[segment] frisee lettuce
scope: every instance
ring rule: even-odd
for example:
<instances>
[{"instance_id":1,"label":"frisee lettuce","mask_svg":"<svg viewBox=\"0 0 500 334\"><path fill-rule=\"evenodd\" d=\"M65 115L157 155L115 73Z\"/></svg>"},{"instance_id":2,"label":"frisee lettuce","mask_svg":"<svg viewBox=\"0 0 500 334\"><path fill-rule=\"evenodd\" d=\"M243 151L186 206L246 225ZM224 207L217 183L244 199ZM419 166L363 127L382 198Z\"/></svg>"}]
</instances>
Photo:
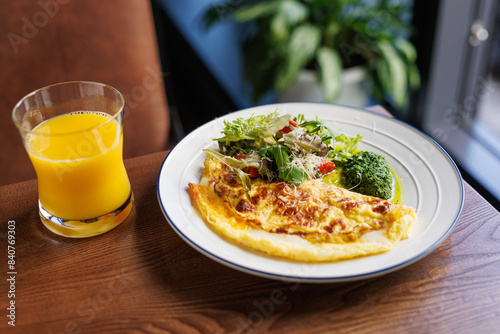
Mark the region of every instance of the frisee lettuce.
<instances>
[{"instance_id":1,"label":"frisee lettuce","mask_svg":"<svg viewBox=\"0 0 500 334\"><path fill-rule=\"evenodd\" d=\"M274 137L279 131L289 124L290 115L279 115L277 110L267 115L252 115L249 119L239 118L231 122L224 121L223 137L214 139L220 143L221 148L225 148L228 152L235 144L243 141L242 145L235 145L239 148L245 149L266 147L276 143Z\"/></svg>"}]
</instances>

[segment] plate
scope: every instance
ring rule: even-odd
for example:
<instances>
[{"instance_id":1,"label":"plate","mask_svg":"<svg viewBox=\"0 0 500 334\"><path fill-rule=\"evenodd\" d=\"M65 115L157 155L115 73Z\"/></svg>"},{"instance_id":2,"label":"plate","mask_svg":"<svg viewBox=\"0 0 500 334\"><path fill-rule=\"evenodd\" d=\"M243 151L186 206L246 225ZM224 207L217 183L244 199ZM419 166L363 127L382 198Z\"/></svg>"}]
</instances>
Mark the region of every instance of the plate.
<instances>
[{"instance_id":1,"label":"plate","mask_svg":"<svg viewBox=\"0 0 500 334\"><path fill-rule=\"evenodd\" d=\"M390 117L366 110L332 104L312 103L283 103L254 107L225 115L198 128L188 135L171 150L163 162L158 176L157 191L160 206L167 220L182 239L206 256L229 267L254 275L285 281L316 283L341 282L367 278L388 273L408 265L424 257L441 244L452 231L460 216L464 198L463 182L459 170L448 154L432 139L410 125ZM306 119L318 118L324 121L333 129L341 129L350 136L361 134L363 138L358 148L385 155L391 167L399 177L403 189L402 203L416 208L417 216L410 238L402 241L392 250L382 254L331 263L301 263L267 255L227 241L210 229L192 205L186 190L189 182L198 183L206 156L201 150L207 148L218 149L213 139L221 136L224 121L231 121L240 117L247 118L254 115L271 113L277 109L281 114L304 115Z\"/></svg>"}]
</instances>

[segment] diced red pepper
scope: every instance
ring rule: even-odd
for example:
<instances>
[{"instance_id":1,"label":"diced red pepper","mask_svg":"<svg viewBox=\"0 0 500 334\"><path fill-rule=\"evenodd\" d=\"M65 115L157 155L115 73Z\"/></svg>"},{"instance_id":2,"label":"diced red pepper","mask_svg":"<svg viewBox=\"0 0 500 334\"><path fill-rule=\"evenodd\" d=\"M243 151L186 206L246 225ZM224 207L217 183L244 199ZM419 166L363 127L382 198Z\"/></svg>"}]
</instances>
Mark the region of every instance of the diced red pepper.
<instances>
[{"instance_id":1,"label":"diced red pepper","mask_svg":"<svg viewBox=\"0 0 500 334\"><path fill-rule=\"evenodd\" d=\"M259 175L258 169L254 167L246 167L242 169L245 173L250 174L250 177L253 178L258 177Z\"/></svg>"},{"instance_id":2,"label":"diced red pepper","mask_svg":"<svg viewBox=\"0 0 500 334\"><path fill-rule=\"evenodd\" d=\"M290 127L290 125L294 127L298 127L298 123L297 122L293 120L289 120L289 125L284 127L284 128L280 130L280 132L287 133L291 132L293 130Z\"/></svg>"},{"instance_id":3,"label":"diced red pepper","mask_svg":"<svg viewBox=\"0 0 500 334\"><path fill-rule=\"evenodd\" d=\"M324 175L331 172L336 168L335 163L329 160L325 159L322 160L322 161L317 167L322 175Z\"/></svg>"},{"instance_id":4,"label":"diced red pepper","mask_svg":"<svg viewBox=\"0 0 500 334\"><path fill-rule=\"evenodd\" d=\"M250 177L254 178L259 176L259 173L257 168L248 166L242 169L245 173L250 174ZM246 158L247 157L243 154L240 154L233 157L236 159L241 160Z\"/></svg>"}]
</instances>

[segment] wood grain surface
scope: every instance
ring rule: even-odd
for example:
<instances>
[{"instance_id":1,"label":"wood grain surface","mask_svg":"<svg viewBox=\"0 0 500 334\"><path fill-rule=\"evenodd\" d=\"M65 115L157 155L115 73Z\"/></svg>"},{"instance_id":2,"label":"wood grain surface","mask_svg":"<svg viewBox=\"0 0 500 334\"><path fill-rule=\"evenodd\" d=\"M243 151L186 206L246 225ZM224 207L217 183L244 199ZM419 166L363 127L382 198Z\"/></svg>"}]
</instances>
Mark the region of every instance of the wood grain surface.
<instances>
[{"instance_id":1,"label":"wood grain surface","mask_svg":"<svg viewBox=\"0 0 500 334\"><path fill-rule=\"evenodd\" d=\"M184 242L170 227L159 208L156 192L157 175L166 151L126 161L136 201L134 211L128 220L111 232L94 238L73 240L56 236L45 229L38 219L36 181L29 181L0 188L0 333L316 333L496 333L500 327L500 214L467 184L465 208L455 230L443 244L425 258L403 269L380 277L347 283L313 285L264 279L239 272L217 263L199 253ZM15 327L8 324L9 290L6 241L9 221L15 221L15 316Z\"/></svg>"}]
</instances>

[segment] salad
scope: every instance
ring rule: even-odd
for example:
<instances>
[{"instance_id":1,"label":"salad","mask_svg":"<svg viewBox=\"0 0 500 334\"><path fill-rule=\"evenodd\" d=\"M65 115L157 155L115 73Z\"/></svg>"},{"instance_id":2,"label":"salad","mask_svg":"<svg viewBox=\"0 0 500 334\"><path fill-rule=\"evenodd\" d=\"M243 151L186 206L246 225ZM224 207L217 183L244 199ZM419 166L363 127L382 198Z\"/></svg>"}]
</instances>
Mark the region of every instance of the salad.
<instances>
[{"instance_id":1,"label":"salad","mask_svg":"<svg viewBox=\"0 0 500 334\"><path fill-rule=\"evenodd\" d=\"M361 134L354 137L346 135L342 130L331 130L321 119L306 120L302 114L295 117L288 115L280 115L277 110L267 115L254 115L247 119L239 118L231 122L224 121L223 137L213 139L219 143L219 152L207 149L203 150L208 156L221 161L236 172L246 190L250 189L251 183L251 178L261 178L270 182L279 180L298 185L309 179L318 179L335 170L338 165L342 166L355 154L357 144L362 138Z\"/></svg>"}]
</instances>

